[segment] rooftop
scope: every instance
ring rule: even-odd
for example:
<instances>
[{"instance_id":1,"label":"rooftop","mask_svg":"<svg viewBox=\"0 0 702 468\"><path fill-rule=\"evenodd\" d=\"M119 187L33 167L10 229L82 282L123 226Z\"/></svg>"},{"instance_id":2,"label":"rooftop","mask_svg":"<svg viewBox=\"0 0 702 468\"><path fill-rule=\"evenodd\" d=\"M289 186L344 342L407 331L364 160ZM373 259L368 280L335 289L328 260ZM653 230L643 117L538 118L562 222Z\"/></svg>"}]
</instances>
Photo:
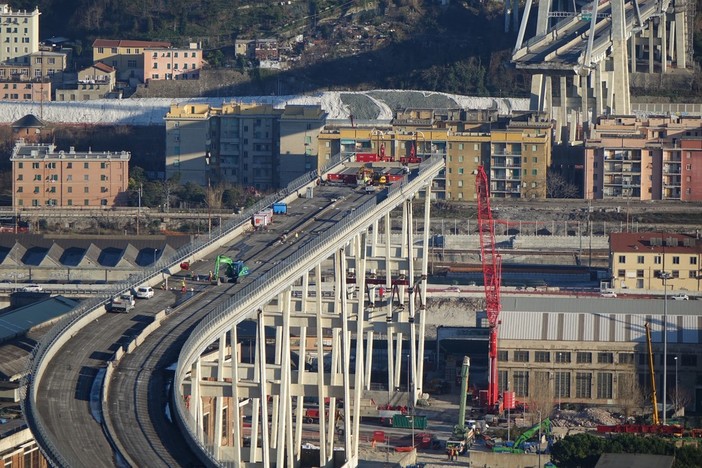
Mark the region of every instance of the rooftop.
<instances>
[{"instance_id":1,"label":"rooftop","mask_svg":"<svg viewBox=\"0 0 702 468\"><path fill-rule=\"evenodd\" d=\"M702 241L697 237L692 235L654 232L646 232L644 233L614 233L610 234L610 248L612 252L619 253L641 253L645 252L664 253L675 253L702 254Z\"/></svg>"}]
</instances>

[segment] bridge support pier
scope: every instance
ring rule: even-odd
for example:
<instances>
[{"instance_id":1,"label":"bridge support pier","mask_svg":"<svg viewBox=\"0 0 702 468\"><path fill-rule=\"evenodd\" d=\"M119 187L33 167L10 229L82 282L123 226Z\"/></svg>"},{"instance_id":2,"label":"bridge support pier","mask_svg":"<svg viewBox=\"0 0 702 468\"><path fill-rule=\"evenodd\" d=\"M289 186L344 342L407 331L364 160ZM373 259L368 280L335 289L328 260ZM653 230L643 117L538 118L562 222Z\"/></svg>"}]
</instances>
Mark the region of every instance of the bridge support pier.
<instances>
[{"instance_id":1,"label":"bridge support pier","mask_svg":"<svg viewBox=\"0 0 702 468\"><path fill-rule=\"evenodd\" d=\"M255 308L254 357L246 359L241 349L246 341L236 321L218 335L189 368L189 374L179 387L181 398L189 399L191 419L199 425L194 430L203 446L221 462L233 463L237 466L296 467L311 455L303 453L302 446L308 442L318 447L318 466L330 467L343 463L354 467L358 462L360 444L365 442L360 433L360 418L381 404L414 405L422 387L422 382L429 244L430 187L423 185L426 195L424 202L424 232L418 242L413 224L414 193L405 195L401 203L401 226L394 225L389 210L381 214L381 222L371 221L344 243L316 259L309 269L301 271L273 296ZM387 386L388 401L374 401L369 392ZM376 371L388 368L386 382ZM405 393L405 378L410 385ZM216 345L217 351L206 351Z\"/></svg>"}]
</instances>

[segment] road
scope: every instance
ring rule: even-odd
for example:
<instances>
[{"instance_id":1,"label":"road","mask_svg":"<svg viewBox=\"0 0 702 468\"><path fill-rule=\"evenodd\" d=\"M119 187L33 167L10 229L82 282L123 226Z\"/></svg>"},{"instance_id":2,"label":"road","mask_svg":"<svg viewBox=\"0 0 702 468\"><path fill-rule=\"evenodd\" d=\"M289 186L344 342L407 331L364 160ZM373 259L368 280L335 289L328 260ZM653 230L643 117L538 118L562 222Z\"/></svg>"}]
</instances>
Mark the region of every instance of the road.
<instances>
[{"instance_id":1,"label":"road","mask_svg":"<svg viewBox=\"0 0 702 468\"><path fill-rule=\"evenodd\" d=\"M175 427L165 417L165 368L175 361L181 345L188 335L191 328L211 310L228 299L241 285L226 284L220 286L200 285L193 298L179 305L180 292L158 290L153 299L140 301L133 314L107 314L81 330L53 357L39 385L38 410L59 451L72 466L119 466L112 449L100 426L90 415L89 394L95 376L111 357L115 350L152 321L155 314L166 307L172 307L173 311L160 329L152 334L133 354L124 358L114 375L108 404L112 411L107 415L115 428L115 438L137 466L168 466L196 464L196 460ZM243 280L244 284L262 275L314 236L338 222L353 207L368 195L339 187L318 187L315 199L300 199L290 205L290 216L277 216L270 231L246 234L227 249L218 253L245 260L252 270L251 275ZM212 269L212 259L194 264L195 272L205 275ZM279 237L286 231L300 234L284 244L278 242ZM308 224L303 218L313 218ZM341 200L332 204L332 198Z\"/></svg>"}]
</instances>

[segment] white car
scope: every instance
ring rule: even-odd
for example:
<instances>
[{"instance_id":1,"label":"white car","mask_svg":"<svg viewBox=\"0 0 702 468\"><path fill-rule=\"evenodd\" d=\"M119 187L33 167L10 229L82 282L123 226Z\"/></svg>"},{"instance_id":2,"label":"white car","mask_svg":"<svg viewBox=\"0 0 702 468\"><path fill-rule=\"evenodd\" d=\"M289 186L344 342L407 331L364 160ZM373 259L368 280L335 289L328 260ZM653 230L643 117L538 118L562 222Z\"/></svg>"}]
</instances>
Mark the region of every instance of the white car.
<instances>
[{"instance_id":1,"label":"white car","mask_svg":"<svg viewBox=\"0 0 702 468\"><path fill-rule=\"evenodd\" d=\"M685 294L680 293L680 294L673 295L672 298L674 300L689 300L689 296Z\"/></svg>"},{"instance_id":2,"label":"white car","mask_svg":"<svg viewBox=\"0 0 702 468\"><path fill-rule=\"evenodd\" d=\"M22 291L27 292L39 292L43 291L43 289L40 285L36 284L28 284L22 288Z\"/></svg>"},{"instance_id":3,"label":"white car","mask_svg":"<svg viewBox=\"0 0 702 468\"><path fill-rule=\"evenodd\" d=\"M137 298L148 299L153 297L154 295L154 291L152 287L146 286L140 286L135 289L135 295Z\"/></svg>"},{"instance_id":4,"label":"white car","mask_svg":"<svg viewBox=\"0 0 702 468\"><path fill-rule=\"evenodd\" d=\"M600 295L601 297L612 298L616 298L617 296L616 292L608 290L606 291L601 291Z\"/></svg>"}]
</instances>

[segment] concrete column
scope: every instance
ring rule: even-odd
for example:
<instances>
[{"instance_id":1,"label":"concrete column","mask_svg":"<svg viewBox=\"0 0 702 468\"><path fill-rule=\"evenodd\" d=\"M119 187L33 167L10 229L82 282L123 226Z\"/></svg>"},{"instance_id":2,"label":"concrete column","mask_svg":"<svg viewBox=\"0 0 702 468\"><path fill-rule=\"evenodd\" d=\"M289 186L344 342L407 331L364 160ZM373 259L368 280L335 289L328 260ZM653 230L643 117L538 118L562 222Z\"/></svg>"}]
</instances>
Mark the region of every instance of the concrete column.
<instances>
[{"instance_id":1,"label":"concrete column","mask_svg":"<svg viewBox=\"0 0 702 468\"><path fill-rule=\"evenodd\" d=\"M567 77L562 76L559 78L560 86L560 107L559 118L557 122L557 126L556 139L558 143L562 143L564 139L563 133L563 129L567 127L567 104L568 100L567 91Z\"/></svg>"},{"instance_id":2,"label":"concrete column","mask_svg":"<svg viewBox=\"0 0 702 468\"><path fill-rule=\"evenodd\" d=\"M394 355L394 340L392 322L393 319L391 307L386 310L387 337L388 367L388 399L389 401L394 391L395 384L394 383L394 362L392 358ZM386 267L390 265L390 226L391 228L389 212L385 217L385 233L386 259L385 263Z\"/></svg>"},{"instance_id":3,"label":"concrete column","mask_svg":"<svg viewBox=\"0 0 702 468\"><path fill-rule=\"evenodd\" d=\"M589 105L589 85L588 81L589 75L587 76L580 76L581 107L580 112L580 117L581 125L584 132L590 120L590 114L588 109Z\"/></svg>"},{"instance_id":4,"label":"concrete column","mask_svg":"<svg viewBox=\"0 0 702 468\"><path fill-rule=\"evenodd\" d=\"M676 26L676 21L674 20L670 22L670 27L668 33L668 56L670 57L671 61L675 61L676 55L675 50L677 45L675 36Z\"/></svg>"},{"instance_id":5,"label":"concrete column","mask_svg":"<svg viewBox=\"0 0 702 468\"><path fill-rule=\"evenodd\" d=\"M512 13L513 26L512 24L513 31L518 31L519 27L519 0L512 0L512 10L511 15Z\"/></svg>"},{"instance_id":6,"label":"concrete column","mask_svg":"<svg viewBox=\"0 0 702 468\"><path fill-rule=\"evenodd\" d=\"M611 89L614 95L614 106L613 113L621 115L630 115L630 98L629 79L626 40L626 31L624 5L624 0L613 0L611 5L612 11L612 60L613 68Z\"/></svg>"},{"instance_id":7,"label":"concrete column","mask_svg":"<svg viewBox=\"0 0 702 468\"><path fill-rule=\"evenodd\" d=\"M630 72L634 74L637 70L637 47L636 45L638 33L632 31L631 36L629 40L630 50Z\"/></svg>"},{"instance_id":8,"label":"concrete column","mask_svg":"<svg viewBox=\"0 0 702 468\"><path fill-rule=\"evenodd\" d=\"M346 277L343 273L341 276L341 319L342 324L341 335L341 348L342 354L341 358L343 384L344 402L349 402L353 399L351 397L350 376L350 363L351 333L349 329L349 323L350 319L349 306L347 299L347 288ZM351 437L352 433L351 422L351 412L349 408L345 407L344 416L344 447L346 448L345 455L345 462L347 462L352 458L352 454L348 450L352 444ZM342 272L346 270L346 256L344 248L338 249L338 258ZM335 430L335 416L330 415L332 430ZM356 363L358 363L362 356L356 356Z\"/></svg>"},{"instance_id":9,"label":"concrete column","mask_svg":"<svg viewBox=\"0 0 702 468\"><path fill-rule=\"evenodd\" d=\"M327 438L324 430L326 418L324 412L323 407L326 395L324 373L324 353L323 338L322 315L322 300L320 288L322 276L321 271L321 265L317 265L315 269L315 280L317 285L318 291L316 295L316 304L317 308L316 313L317 355L318 355L317 383L318 397L320 404L319 420L320 428L319 434L320 438L320 463L324 466L328 460L327 449ZM357 272L357 274L364 274L364 272Z\"/></svg>"},{"instance_id":10,"label":"concrete column","mask_svg":"<svg viewBox=\"0 0 702 468\"><path fill-rule=\"evenodd\" d=\"M241 431L241 422L239 404L239 391L238 387L239 377L239 364L241 359L239 352L238 342L237 325L233 325L230 332L231 336L231 378L232 401L231 405L232 435L232 445L234 463L238 465L242 464L241 448L243 441Z\"/></svg>"},{"instance_id":11,"label":"concrete column","mask_svg":"<svg viewBox=\"0 0 702 468\"><path fill-rule=\"evenodd\" d=\"M279 301L283 306L283 326L276 329L282 329L281 333L282 337L280 363L281 367L280 388L278 414L274 416L272 421L277 424L277 453L276 466L281 467L286 465L286 452L291 455L293 448L290 446L285 447L287 435L292 433L292 427L287 425L288 417L290 410L290 390L291 384L290 333L291 299L291 288L287 288L283 293L279 295Z\"/></svg>"},{"instance_id":12,"label":"concrete column","mask_svg":"<svg viewBox=\"0 0 702 468\"><path fill-rule=\"evenodd\" d=\"M649 74L654 74L654 34L655 22L651 21L647 30L648 39L649 45Z\"/></svg>"},{"instance_id":13,"label":"concrete column","mask_svg":"<svg viewBox=\"0 0 702 468\"><path fill-rule=\"evenodd\" d=\"M354 372L355 379L354 384L353 407L354 411L353 418L353 427L350 429L345 420L345 430L352 432L353 436L351 457L346 458L358 457L359 453L360 431L360 413L361 397L363 386L363 378L364 370L363 366L364 360L363 332L365 327L365 301L361 289L359 289L357 295L358 302L357 307L356 328L355 332L356 340L355 362L356 366ZM366 246L367 232L355 237L356 247L356 265L362 265L365 271L366 253L367 251ZM348 409L344 413L351 413ZM371 346L369 341L368 348Z\"/></svg>"},{"instance_id":14,"label":"concrete column","mask_svg":"<svg viewBox=\"0 0 702 468\"><path fill-rule=\"evenodd\" d=\"M262 460L264 468L270 468L271 464L270 455L270 447L268 413L268 396L266 383L267 379L266 368L267 368L266 359L265 317L261 309L258 314L257 329L257 343L259 351L259 383L261 411ZM256 446L257 441L252 440L251 445L252 449Z\"/></svg>"},{"instance_id":15,"label":"concrete column","mask_svg":"<svg viewBox=\"0 0 702 468\"><path fill-rule=\"evenodd\" d=\"M603 83L603 77L602 70L604 61L600 61L596 64L595 68L593 80L593 96L595 99L595 104L593 120L596 122L598 117L603 114L603 91L602 87Z\"/></svg>"},{"instance_id":16,"label":"concrete column","mask_svg":"<svg viewBox=\"0 0 702 468\"><path fill-rule=\"evenodd\" d=\"M667 73L667 31L667 14L664 13L660 18L659 29L660 38L661 42L660 52L661 56L661 73Z\"/></svg>"},{"instance_id":17,"label":"concrete column","mask_svg":"<svg viewBox=\"0 0 702 468\"><path fill-rule=\"evenodd\" d=\"M417 364L417 380L416 387L420 393L423 392L423 370L425 333L427 293L429 238L429 230L427 227L430 221L431 196L431 184L426 188L424 204L424 227L422 245L422 273L420 287L420 297L421 299L419 311L419 344Z\"/></svg>"},{"instance_id":18,"label":"concrete column","mask_svg":"<svg viewBox=\"0 0 702 468\"><path fill-rule=\"evenodd\" d=\"M685 69L687 65L687 11L676 11L675 16L675 32L676 54L675 56L677 64L677 68L681 69Z\"/></svg>"},{"instance_id":19,"label":"concrete column","mask_svg":"<svg viewBox=\"0 0 702 468\"><path fill-rule=\"evenodd\" d=\"M259 461L257 450L258 446L258 441L260 414L261 398L252 398L251 401L252 408L251 435L250 453L249 458L251 463ZM256 329L256 345L254 349L253 382L255 383L260 380L260 360L261 362L260 343L261 339L258 327Z\"/></svg>"},{"instance_id":20,"label":"concrete column","mask_svg":"<svg viewBox=\"0 0 702 468\"><path fill-rule=\"evenodd\" d=\"M412 407L416 402L416 363L418 358L417 353L417 341L415 325L416 308L415 293L414 275L414 260L415 256L414 247L414 239L412 226L413 224L413 207L412 198L405 202L407 209L407 218L405 222L408 224L407 236L408 252L407 256L408 260L408 276L410 284L408 291L408 307L409 315L408 319L410 332L409 343L410 377L410 382L408 390L411 399ZM425 231L429 231L429 226L425 225Z\"/></svg>"}]
</instances>

